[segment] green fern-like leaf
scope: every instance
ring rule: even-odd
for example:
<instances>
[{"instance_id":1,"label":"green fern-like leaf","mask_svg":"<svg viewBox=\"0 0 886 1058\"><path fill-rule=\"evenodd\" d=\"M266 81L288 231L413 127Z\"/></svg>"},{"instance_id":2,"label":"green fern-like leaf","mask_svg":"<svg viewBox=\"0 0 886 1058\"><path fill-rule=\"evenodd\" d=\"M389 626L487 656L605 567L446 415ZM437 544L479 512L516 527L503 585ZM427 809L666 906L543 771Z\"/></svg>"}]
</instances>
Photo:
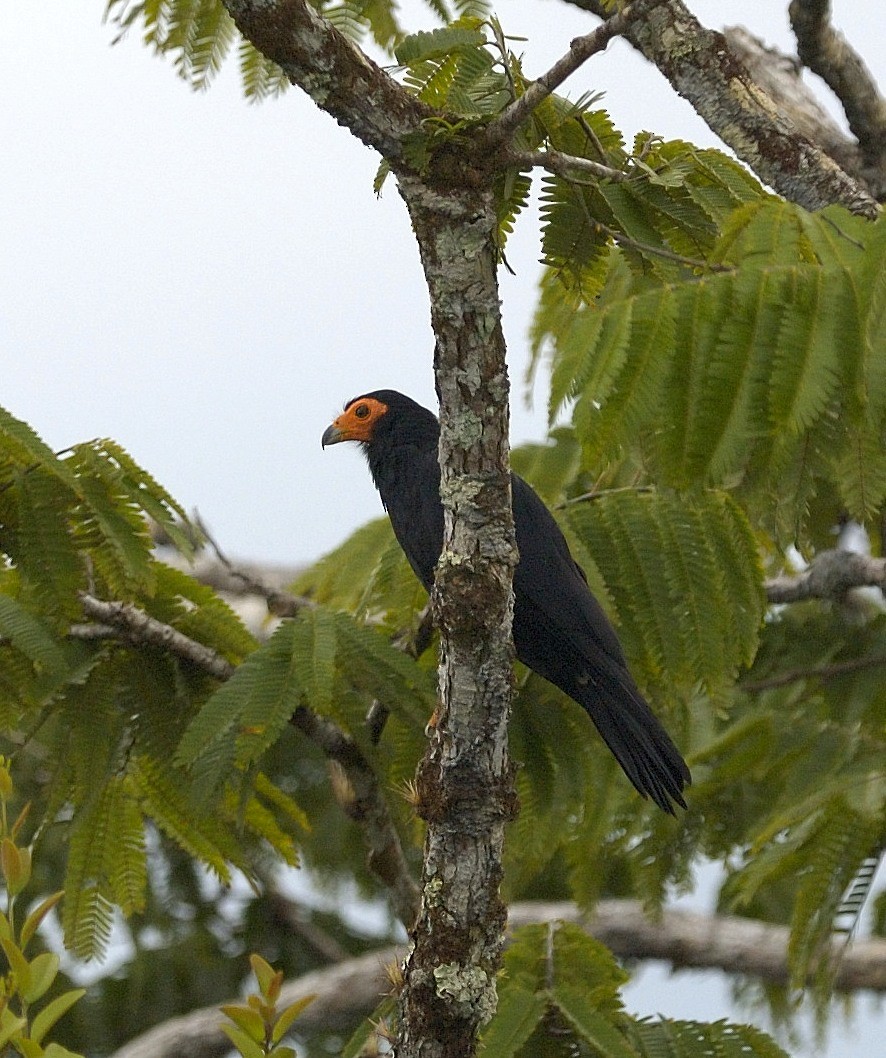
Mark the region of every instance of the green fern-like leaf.
<instances>
[{"instance_id":1,"label":"green fern-like leaf","mask_svg":"<svg viewBox=\"0 0 886 1058\"><path fill-rule=\"evenodd\" d=\"M77 483L68 466L57 458L53 452L25 422L16 418L4 409L0 407L0 454L12 465L16 465L23 469L31 467L41 467L54 475L72 491L77 492Z\"/></svg>"},{"instance_id":2,"label":"green fern-like leaf","mask_svg":"<svg viewBox=\"0 0 886 1058\"><path fill-rule=\"evenodd\" d=\"M377 698L406 724L421 730L437 704L436 687L432 676L411 658L391 644L386 636L371 626L359 624L344 614L334 614L334 620L338 636L340 665L344 679L371 700Z\"/></svg>"},{"instance_id":3,"label":"green fern-like leaf","mask_svg":"<svg viewBox=\"0 0 886 1058\"><path fill-rule=\"evenodd\" d=\"M41 620L9 595L0 594L0 636L32 663L38 676L43 676L51 683L68 670L68 660L59 642Z\"/></svg>"},{"instance_id":4,"label":"green fern-like leaf","mask_svg":"<svg viewBox=\"0 0 886 1058\"><path fill-rule=\"evenodd\" d=\"M689 687L701 679L712 692L724 685L753 652L764 609L760 582L739 571L760 571L753 540L736 508L721 496L678 497L665 494L620 493L570 507L566 515L572 531L584 541L602 573L619 612L625 648L652 681ZM738 599L728 592L742 592ZM724 564L729 575L721 573Z\"/></svg>"},{"instance_id":5,"label":"green fern-like leaf","mask_svg":"<svg viewBox=\"0 0 886 1058\"><path fill-rule=\"evenodd\" d=\"M465 51L482 47L486 42L486 38L476 19L463 19L454 24L428 31L421 31L406 37L396 45L395 54L398 63L406 65L429 60L441 60L458 50Z\"/></svg>"},{"instance_id":6,"label":"green fern-like leaf","mask_svg":"<svg viewBox=\"0 0 886 1058\"><path fill-rule=\"evenodd\" d=\"M195 859L209 867L223 883L228 883L231 877L229 863L239 863L236 851L218 819L201 811L190 794L187 778L177 768L171 768L168 760L158 760L143 753L133 757L130 763L129 774L141 800L145 814L173 841Z\"/></svg>"},{"instance_id":7,"label":"green fern-like leaf","mask_svg":"<svg viewBox=\"0 0 886 1058\"><path fill-rule=\"evenodd\" d=\"M73 512L76 519L74 530L78 544L89 551L96 577L109 594L121 598L131 598L135 593L152 591L155 570L152 560L152 544L147 522L137 503L130 496L119 469L90 444L75 447L67 462L75 469L83 503Z\"/></svg>"},{"instance_id":8,"label":"green fern-like leaf","mask_svg":"<svg viewBox=\"0 0 886 1058\"><path fill-rule=\"evenodd\" d=\"M584 801L592 802L596 767L602 757L589 721L578 706L545 681L529 674L521 682L509 730L511 755L521 765L515 780L522 810L510 828L506 854L506 882L510 893L517 896L573 836L573 822Z\"/></svg>"},{"instance_id":9,"label":"green fern-like leaf","mask_svg":"<svg viewBox=\"0 0 886 1058\"><path fill-rule=\"evenodd\" d=\"M788 950L793 982L796 987L802 987L823 948L831 938L834 923L841 910L844 895L881 835L881 820L856 812L836 797L822 811L809 833L804 865L797 891Z\"/></svg>"},{"instance_id":10,"label":"green fern-like leaf","mask_svg":"<svg viewBox=\"0 0 886 1058\"><path fill-rule=\"evenodd\" d=\"M187 636L212 648L234 663L239 662L253 651L258 645L254 636L247 630L234 610L210 588L185 573L158 562L155 568L155 595L146 602L146 610L154 617L173 626Z\"/></svg>"},{"instance_id":11,"label":"green fern-like leaf","mask_svg":"<svg viewBox=\"0 0 886 1058\"><path fill-rule=\"evenodd\" d=\"M874 224L868 246L857 247L850 268L816 259L825 242L808 238L809 219L798 225L794 207L765 201L742 210L747 222L729 245L729 254L748 253L735 272L651 287L625 279L622 267L612 267L597 304L569 304L573 311L549 331L557 344L552 377L552 415L574 397L576 423L590 467L607 460L639 457L656 480L681 488L708 485L742 486L749 497L763 484L760 508L769 523L774 505L780 522L801 526L818 491L829 478L855 516L872 515L886 493L882 439L886 418L876 374L886 354L884 337L867 319L879 320L880 303L874 273L884 255ZM794 232L808 263L781 265L778 233ZM797 488L773 505L771 490L772 477L789 479L795 475ZM866 301L860 291L872 285L875 294ZM870 363L871 386L863 379Z\"/></svg>"},{"instance_id":12,"label":"green fern-like leaf","mask_svg":"<svg viewBox=\"0 0 886 1058\"><path fill-rule=\"evenodd\" d=\"M263 839L288 866L294 867L298 866L298 858L292 836L281 828L276 815L256 797L248 797L244 804L237 801L233 793L229 793L226 799L229 812L238 819L247 830L257 837Z\"/></svg>"},{"instance_id":13,"label":"green fern-like leaf","mask_svg":"<svg viewBox=\"0 0 886 1058\"><path fill-rule=\"evenodd\" d=\"M114 855L108 880L113 900L125 916L144 910L147 879L147 867L143 817L130 783L126 781L123 785L122 794L114 808L117 813Z\"/></svg>"},{"instance_id":14,"label":"green fern-like leaf","mask_svg":"<svg viewBox=\"0 0 886 1058\"><path fill-rule=\"evenodd\" d=\"M786 1052L767 1035L753 1026L720 1021L709 1023L663 1019L637 1021L630 1034L639 1054L644 1058L707 1058L710 1054L720 1058L788 1058Z\"/></svg>"},{"instance_id":15,"label":"green fern-like leaf","mask_svg":"<svg viewBox=\"0 0 886 1058\"><path fill-rule=\"evenodd\" d=\"M298 622L294 620L282 623L268 642L252 653L221 688L212 695L189 725L179 745L177 761L192 770L196 788L208 797L230 779L235 759L247 764L255 760L279 735L304 695L306 674L298 672L293 649L298 633Z\"/></svg>"},{"instance_id":16,"label":"green fern-like leaf","mask_svg":"<svg viewBox=\"0 0 886 1058\"><path fill-rule=\"evenodd\" d=\"M89 959L102 956L110 939L115 893L113 881L127 878L130 869L123 864L130 861L130 851L142 841L134 837L130 828L135 818L125 807L126 796L122 779L111 779L88 804L80 807L71 825L62 920L66 946L80 958Z\"/></svg>"},{"instance_id":17,"label":"green fern-like leaf","mask_svg":"<svg viewBox=\"0 0 886 1058\"><path fill-rule=\"evenodd\" d=\"M151 519L172 541L180 553L187 558L193 555L193 532L184 509L146 470L139 465L125 449L113 440L105 438L90 443L88 447L92 450L104 466L103 475L106 479L118 482L125 496Z\"/></svg>"},{"instance_id":18,"label":"green fern-like leaf","mask_svg":"<svg viewBox=\"0 0 886 1058\"><path fill-rule=\"evenodd\" d=\"M499 984L499 1007L495 1016L483 1033L480 1053L486 1058L505 1058L512 1055L537 1053L531 1038L542 1030L542 1017L556 1012L573 1031L575 1037L613 1058L637 1058L637 1054L620 1028L626 1025L618 990L627 978L609 951L579 928L570 924L554 923L548 925L525 926L516 931L506 954Z\"/></svg>"},{"instance_id":19,"label":"green fern-like leaf","mask_svg":"<svg viewBox=\"0 0 886 1058\"><path fill-rule=\"evenodd\" d=\"M281 95L289 86L290 82L284 71L275 63L268 59L247 41L241 39L238 49L238 60L244 93L247 100L255 103Z\"/></svg>"},{"instance_id":20,"label":"green fern-like leaf","mask_svg":"<svg viewBox=\"0 0 886 1058\"><path fill-rule=\"evenodd\" d=\"M68 486L61 483L53 473L41 466L25 472L18 471L15 492L18 519L15 535L15 546L11 554L20 572L22 580L40 603L46 617L62 621L75 618L79 611L77 591L86 586L86 568L82 556L77 551L69 520L70 509L76 498Z\"/></svg>"},{"instance_id":21,"label":"green fern-like leaf","mask_svg":"<svg viewBox=\"0 0 886 1058\"><path fill-rule=\"evenodd\" d=\"M320 603L330 607L355 611L360 604L366 585L366 571L375 568L394 541L389 519L385 517L371 521L352 534L346 542L321 559L312 567L299 576L294 585L296 591L310 596Z\"/></svg>"}]
</instances>

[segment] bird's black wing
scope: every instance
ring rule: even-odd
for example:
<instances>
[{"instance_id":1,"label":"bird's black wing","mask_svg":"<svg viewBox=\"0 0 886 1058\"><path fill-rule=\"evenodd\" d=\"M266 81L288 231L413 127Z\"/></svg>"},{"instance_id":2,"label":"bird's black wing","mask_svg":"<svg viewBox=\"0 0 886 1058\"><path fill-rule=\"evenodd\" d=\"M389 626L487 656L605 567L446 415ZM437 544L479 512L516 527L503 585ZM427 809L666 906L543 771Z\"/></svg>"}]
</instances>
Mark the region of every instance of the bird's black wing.
<instances>
[{"instance_id":1,"label":"bird's black wing","mask_svg":"<svg viewBox=\"0 0 886 1058\"><path fill-rule=\"evenodd\" d=\"M524 664L562 689L585 709L637 791L652 798L664 811L673 812L672 801L685 806L681 790L691 780L685 762L632 679L615 632L570 553L565 538L545 505L527 484L515 475L512 482L514 517L520 561L515 573L514 643L517 656Z\"/></svg>"},{"instance_id":2,"label":"bird's black wing","mask_svg":"<svg viewBox=\"0 0 886 1058\"><path fill-rule=\"evenodd\" d=\"M533 603L544 616L548 626L562 644L568 643L581 654L596 649L624 668L625 659L617 636L602 608L588 587L584 573L572 557L563 534L549 510L530 486L520 477L512 474L512 497L516 535L520 558L514 579L515 595Z\"/></svg>"}]
</instances>

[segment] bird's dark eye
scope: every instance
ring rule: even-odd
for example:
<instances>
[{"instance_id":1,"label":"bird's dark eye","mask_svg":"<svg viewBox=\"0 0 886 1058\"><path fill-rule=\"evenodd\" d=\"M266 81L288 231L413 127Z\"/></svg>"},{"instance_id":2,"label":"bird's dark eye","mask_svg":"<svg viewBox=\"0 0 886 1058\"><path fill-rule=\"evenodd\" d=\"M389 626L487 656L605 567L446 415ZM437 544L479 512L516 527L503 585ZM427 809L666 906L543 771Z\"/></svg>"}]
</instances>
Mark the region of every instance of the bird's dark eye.
<instances>
[{"instance_id":1,"label":"bird's dark eye","mask_svg":"<svg viewBox=\"0 0 886 1058\"><path fill-rule=\"evenodd\" d=\"M355 417L359 419L364 419L368 417L370 413L369 405L361 404L355 408L354 413Z\"/></svg>"}]
</instances>

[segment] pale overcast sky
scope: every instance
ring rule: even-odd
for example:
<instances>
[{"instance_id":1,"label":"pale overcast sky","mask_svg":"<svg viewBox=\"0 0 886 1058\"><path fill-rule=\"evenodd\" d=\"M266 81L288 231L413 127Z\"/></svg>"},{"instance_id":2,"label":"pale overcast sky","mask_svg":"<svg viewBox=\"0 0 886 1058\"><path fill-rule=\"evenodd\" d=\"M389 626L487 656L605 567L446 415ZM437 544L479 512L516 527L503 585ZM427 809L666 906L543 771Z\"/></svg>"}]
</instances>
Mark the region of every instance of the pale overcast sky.
<instances>
[{"instance_id":1,"label":"pale overcast sky","mask_svg":"<svg viewBox=\"0 0 886 1058\"><path fill-rule=\"evenodd\" d=\"M392 180L377 201L370 187L378 159L294 90L259 107L245 104L232 71L205 94L194 94L141 45L137 32L112 49L113 29L100 23L103 2L4 3L0 11L0 232L0 339L4 352L0 404L30 423L56 448L103 434L119 440L188 508L198 507L229 554L292 564L316 557L381 509L357 450L320 451L320 434L346 398L371 388L392 387L434 404L428 300L406 216ZM569 92L605 91L604 104L628 137L643 129L707 146L718 142L662 77L618 41L567 84ZM540 380L534 413L520 400L539 249L535 217L526 216L507 249L515 275L501 278L514 391L513 441L540 439L544 432L545 379ZM554 0L505 0L497 11L508 34L530 38L523 46L528 73L540 73L597 20ZM633 1009L703 1017L735 1015L727 988L715 974L676 978L680 1002L651 969L631 992ZM743 24L768 41L791 50L785 0L687 0L707 25ZM859 0L835 0L835 19L886 85L886 33L880 9ZM829 1050L808 1049L819 1058L851 1058L876 1049L838 1026ZM861 1020L865 1031L886 1027L882 1011Z\"/></svg>"},{"instance_id":2,"label":"pale overcast sky","mask_svg":"<svg viewBox=\"0 0 886 1058\"><path fill-rule=\"evenodd\" d=\"M391 180L378 201L371 189L377 158L295 91L257 107L244 103L233 70L204 94L193 93L142 46L137 33L111 48L112 28L101 24L102 3L4 4L0 13L0 142L2 146L0 341L7 353L0 403L29 422L55 447L105 434L125 445L189 509L197 506L231 554L284 562L310 560L381 509L357 451L338 449L321 454L318 437L345 399L369 389L392 386L433 404L428 302L406 214ZM706 145L717 142L694 113L628 46L617 42L583 69L568 88L606 92L604 102L628 136L643 128ZM544 379L532 414L519 399L539 251L536 218L525 216L507 252L517 277L501 274L514 394L513 439L540 439L544 433ZM526 70L539 73L596 20L553 0L507 0L500 12L507 33L525 37ZM742 21L774 43L791 44L783 3L703 3L698 12L711 25ZM837 16L886 83L886 47L860 0L837 5Z\"/></svg>"}]
</instances>

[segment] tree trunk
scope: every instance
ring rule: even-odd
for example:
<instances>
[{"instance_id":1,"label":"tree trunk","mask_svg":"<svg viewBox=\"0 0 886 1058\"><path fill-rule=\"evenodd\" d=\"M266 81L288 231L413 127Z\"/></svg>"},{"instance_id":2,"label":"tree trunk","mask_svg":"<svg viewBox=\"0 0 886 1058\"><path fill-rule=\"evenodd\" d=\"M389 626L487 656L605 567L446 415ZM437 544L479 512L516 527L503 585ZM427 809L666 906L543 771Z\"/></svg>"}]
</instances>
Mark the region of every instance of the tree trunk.
<instances>
[{"instance_id":1,"label":"tree trunk","mask_svg":"<svg viewBox=\"0 0 886 1058\"><path fill-rule=\"evenodd\" d=\"M410 212L429 289L436 344L435 371L441 418L441 493L445 515L444 543L432 602L441 637L440 703L429 747L418 771L419 814L428 822L422 880L422 907L413 935L400 1002L397 1058L457 1058L474 1054L477 1032L496 1010L495 976L499 966L507 911L499 895L504 828L517 809L506 742L512 690L512 574L517 559L511 507L508 434L508 382L496 274L496 218L490 192L465 189L438 193L416 179L401 177L400 188Z\"/></svg>"}]
</instances>

